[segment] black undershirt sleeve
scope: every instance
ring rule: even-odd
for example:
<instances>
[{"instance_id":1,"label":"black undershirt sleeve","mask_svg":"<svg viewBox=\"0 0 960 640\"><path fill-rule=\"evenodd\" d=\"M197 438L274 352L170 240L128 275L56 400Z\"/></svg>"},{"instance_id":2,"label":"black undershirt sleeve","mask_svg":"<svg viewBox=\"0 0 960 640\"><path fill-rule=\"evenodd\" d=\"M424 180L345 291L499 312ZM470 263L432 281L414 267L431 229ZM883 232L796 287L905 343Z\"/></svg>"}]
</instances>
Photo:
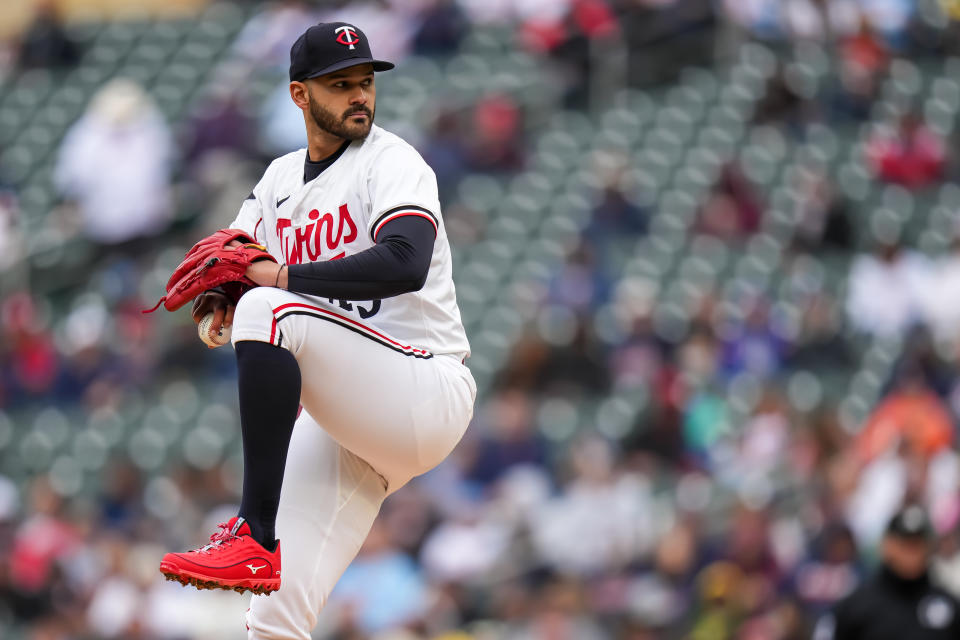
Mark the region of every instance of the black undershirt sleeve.
<instances>
[{"instance_id":1,"label":"black undershirt sleeve","mask_svg":"<svg viewBox=\"0 0 960 640\"><path fill-rule=\"evenodd\" d=\"M436 231L431 221L418 216L403 216L386 223L379 229L375 246L348 257L337 260L290 265L288 269L288 291L344 300L376 300L419 290L425 284L433 253Z\"/></svg>"}]
</instances>

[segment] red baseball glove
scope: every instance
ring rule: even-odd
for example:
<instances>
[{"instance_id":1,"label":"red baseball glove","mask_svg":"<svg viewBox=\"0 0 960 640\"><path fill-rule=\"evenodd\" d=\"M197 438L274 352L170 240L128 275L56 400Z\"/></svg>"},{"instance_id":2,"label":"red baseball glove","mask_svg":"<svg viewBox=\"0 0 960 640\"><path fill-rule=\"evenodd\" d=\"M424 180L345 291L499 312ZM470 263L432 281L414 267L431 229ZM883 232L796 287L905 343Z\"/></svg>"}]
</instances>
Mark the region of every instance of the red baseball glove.
<instances>
[{"instance_id":1,"label":"red baseball glove","mask_svg":"<svg viewBox=\"0 0 960 640\"><path fill-rule=\"evenodd\" d=\"M166 286L167 293L150 312L155 311L162 303L168 311L175 311L205 291L219 287L223 289L235 304L241 295L250 288L257 286L253 281L246 278L245 273L250 264L259 260L277 261L263 246L258 244L243 231L235 229L223 229L203 239L192 247L170 278ZM235 246L228 246L235 240L243 244Z\"/></svg>"}]
</instances>

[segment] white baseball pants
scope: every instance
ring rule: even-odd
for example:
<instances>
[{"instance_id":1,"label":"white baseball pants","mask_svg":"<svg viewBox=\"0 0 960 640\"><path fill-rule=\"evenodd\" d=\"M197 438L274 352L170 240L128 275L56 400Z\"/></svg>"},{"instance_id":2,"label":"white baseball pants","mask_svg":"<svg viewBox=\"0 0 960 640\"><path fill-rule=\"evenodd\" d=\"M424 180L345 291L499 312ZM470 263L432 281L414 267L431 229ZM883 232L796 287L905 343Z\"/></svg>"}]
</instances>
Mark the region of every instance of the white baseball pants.
<instances>
[{"instance_id":1,"label":"white baseball pants","mask_svg":"<svg viewBox=\"0 0 960 640\"><path fill-rule=\"evenodd\" d=\"M282 586L270 596L253 596L247 617L248 639L307 640L336 581L358 552L386 496L441 462L460 440L472 416L477 387L467 367L456 356L427 354L369 327L324 300L262 286L245 293L236 309L232 333L233 342L253 340L271 343L287 349L295 356L301 369L303 409L292 433L277 521L277 535L282 547Z\"/></svg>"}]
</instances>

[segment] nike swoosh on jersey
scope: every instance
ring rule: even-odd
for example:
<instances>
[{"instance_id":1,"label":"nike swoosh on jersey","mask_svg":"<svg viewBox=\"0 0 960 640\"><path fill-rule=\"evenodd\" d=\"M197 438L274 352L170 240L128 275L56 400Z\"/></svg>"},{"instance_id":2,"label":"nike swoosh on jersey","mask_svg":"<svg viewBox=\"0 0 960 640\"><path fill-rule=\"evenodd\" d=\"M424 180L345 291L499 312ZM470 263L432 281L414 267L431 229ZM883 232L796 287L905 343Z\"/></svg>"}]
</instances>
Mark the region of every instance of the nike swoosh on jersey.
<instances>
[{"instance_id":1,"label":"nike swoosh on jersey","mask_svg":"<svg viewBox=\"0 0 960 640\"><path fill-rule=\"evenodd\" d=\"M278 208L286 201L292 196L289 195L281 199L277 200L276 205L277 209Z\"/></svg>"},{"instance_id":2,"label":"nike swoosh on jersey","mask_svg":"<svg viewBox=\"0 0 960 640\"><path fill-rule=\"evenodd\" d=\"M245 565L249 570L250 568L251 573L255 575L257 571L261 569L266 567L268 565L255 566L251 564L247 564L249 565Z\"/></svg>"}]
</instances>

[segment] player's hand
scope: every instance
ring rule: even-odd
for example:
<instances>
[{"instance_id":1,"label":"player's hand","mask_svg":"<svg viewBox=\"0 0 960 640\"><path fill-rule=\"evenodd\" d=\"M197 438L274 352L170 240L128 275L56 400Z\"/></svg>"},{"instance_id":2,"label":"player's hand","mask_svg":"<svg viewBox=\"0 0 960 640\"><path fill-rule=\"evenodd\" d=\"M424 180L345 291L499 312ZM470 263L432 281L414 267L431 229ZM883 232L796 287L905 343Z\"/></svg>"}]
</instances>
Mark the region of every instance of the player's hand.
<instances>
[{"instance_id":1,"label":"player's hand","mask_svg":"<svg viewBox=\"0 0 960 640\"><path fill-rule=\"evenodd\" d=\"M232 325L235 307L230 302L228 296L217 291L206 291L195 298L191 312L194 322L198 324L207 313L214 312L214 318L210 330L211 334L216 334L224 327L231 327Z\"/></svg>"}]
</instances>

